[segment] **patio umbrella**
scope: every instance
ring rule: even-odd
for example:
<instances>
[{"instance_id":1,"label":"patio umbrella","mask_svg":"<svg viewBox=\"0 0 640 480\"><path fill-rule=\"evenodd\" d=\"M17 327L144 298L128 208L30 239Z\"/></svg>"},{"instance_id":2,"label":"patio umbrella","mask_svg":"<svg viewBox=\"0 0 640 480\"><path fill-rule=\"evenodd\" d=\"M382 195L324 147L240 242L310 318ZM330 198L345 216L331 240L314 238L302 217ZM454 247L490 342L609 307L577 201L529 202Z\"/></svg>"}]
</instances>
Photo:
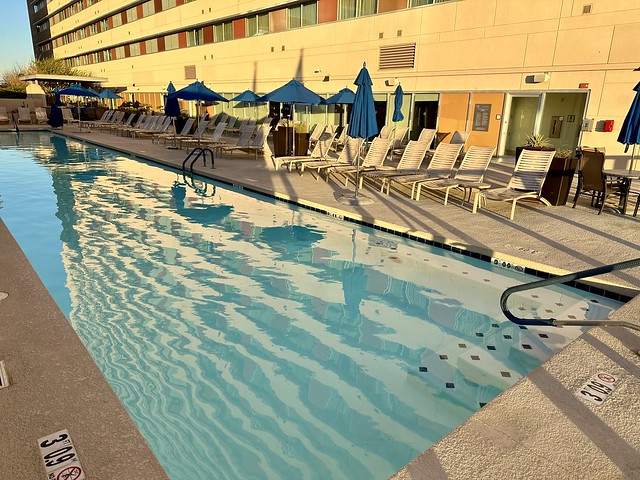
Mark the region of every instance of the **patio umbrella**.
<instances>
[{"instance_id":1,"label":"patio umbrella","mask_svg":"<svg viewBox=\"0 0 640 480\"><path fill-rule=\"evenodd\" d=\"M405 118L401 111L403 102L403 89L399 83L394 93L394 108L392 117L392 121L395 122L401 121Z\"/></svg>"},{"instance_id":2,"label":"patio umbrella","mask_svg":"<svg viewBox=\"0 0 640 480\"><path fill-rule=\"evenodd\" d=\"M636 145L640 144L640 81L633 89L636 93L629 110L623 122L620 133L617 140L620 143L625 144L625 153L628 151L629 145L633 145L632 153L629 171L634 170L635 168L635 151Z\"/></svg>"},{"instance_id":3,"label":"patio umbrella","mask_svg":"<svg viewBox=\"0 0 640 480\"><path fill-rule=\"evenodd\" d=\"M49 119L47 123L53 128L63 127L64 122L63 117L62 110L59 108L63 105L60 99L60 94L57 88L54 91L54 103L52 104Z\"/></svg>"},{"instance_id":4,"label":"patio umbrella","mask_svg":"<svg viewBox=\"0 0 640 480\"><path fill-rule=\"evenodd\" d=\"M308 105L317 105L326 103L324 99L306 87L299 81L293 79L285 84L261 97L258 101L268 101L288 104L292 104L292 120L295 116L295 104ZM295 154L295 134L292 143L292 154Z\"/></svg>"},{"instance_id":5,"label":"patio umbrella","mask_svg":"<svg viewBox=\"0 0 640 480\"><path fill-rule=\"evenodd\" d=\"M228 102L229 100L205 86L202 82L196 81L191 84L167 96L168 100L175 98L177 99L201 101L219 101Z\"/></svg>"},{"instance_id":6,"label":"patio umbrella","mask_svg":"<svg viewBox=\"0 0 640 480\"><path fill-rule=\"evenodd\" d=\"M254 104L255 108L256 118L257 116L257 109L258 103L265 103L260 100L260 96L248 89L231 99L231 101L234 101L246 103L250 103Z\"/></svg>"},{"instance_id":7,"label":"patio umbrella","mask_svg":"<svg viewBox=\"0 0 640 480\"><path fill-rule=\"evenodd\" d=\"M167 87L167 92L168 96L166 102L165 101L164 114L172 118L173 127L174 131L174 141L172 145L173 149L175 144L176 128L176 117L180 116L181 112L179 103L177 98L168 98L177 91L171 81Z\"/></svg>"},{"instance_id":8,"label":"patio umbrella","mask_svg":"<svg viewBox=\"0 0 640 480\"><path fill-rule=\"evenodd\" d=\"M355 97L355 93L350 89L345 87L335 94L326 99L325 102L328 105L342 105L353 104ZM340 124L342 127L342 112L340 115Z\"/></svg>"},{"instance_id":9,"label":"patio umbrella","mask_svg":"<svg viewBox=\"0 0 640 480\"><path fill-rule=\"evenodd\" d=\"M368 142L369 138L378 134L379 130L377 125L375 107L372 89L373 83L366 67L365 62L354 82L357 88L347 131L347 135L353 138L358 138ZM353 197L347 196L343 196L343 201L350 203L362 204L362 200L358 200L358 192L360 161L362 141L357 156L355 191Z\"/></svg>"},{"instance_id":10,"label":"patio umbrella","mask_svg":"<svg viewBox=\"0 0 640 480\"><path fill-rule=\"evenodd\" d=\"M62 95L75 96L79 99L77 101L78 117L78 121L82 120L81 119L80 110L80 97L96 98L100 96L98 93L90 89L86 89L79 84L75 84L60 91L59 94Z\"/></svg>"},{"instance_id":11,"label":"patio umbrella","mask_svg":"<svg viewBox=\"0 0 640 480\"><path fill-rule=\"evenodd\" d=\"M104 90L99 94L100 98L101 98L105 100L109 100L110 106L110 108L113 108L113 100L118 99L122 99L122 97L113 92L109 90Z\"/></svg>"}]
</instances>

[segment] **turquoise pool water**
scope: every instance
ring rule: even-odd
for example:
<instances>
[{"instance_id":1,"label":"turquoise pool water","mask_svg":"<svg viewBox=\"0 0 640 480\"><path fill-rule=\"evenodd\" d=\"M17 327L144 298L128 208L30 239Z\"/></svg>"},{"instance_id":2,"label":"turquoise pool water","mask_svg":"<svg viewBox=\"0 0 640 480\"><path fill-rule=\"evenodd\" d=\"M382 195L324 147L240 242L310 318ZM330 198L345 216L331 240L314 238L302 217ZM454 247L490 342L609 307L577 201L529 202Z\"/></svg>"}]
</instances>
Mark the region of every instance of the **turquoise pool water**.
<instances>
[{"instance_id":1,"label":"turquoise pool water","mask_svg":"<svg viewBox=\"0 0 640 480\"><path fill-rule=\"evenodd\" d=\"M518 328L501 317L497 300L504 288L529 278L467 258L210 182L192 180L167 169L46 133L0 134L0 214L172 479L385 479L579 334L576 328ZM524 315L600 317L619 304L564 288L538 290L516 298Z\"/></svg>"}]
</instances>

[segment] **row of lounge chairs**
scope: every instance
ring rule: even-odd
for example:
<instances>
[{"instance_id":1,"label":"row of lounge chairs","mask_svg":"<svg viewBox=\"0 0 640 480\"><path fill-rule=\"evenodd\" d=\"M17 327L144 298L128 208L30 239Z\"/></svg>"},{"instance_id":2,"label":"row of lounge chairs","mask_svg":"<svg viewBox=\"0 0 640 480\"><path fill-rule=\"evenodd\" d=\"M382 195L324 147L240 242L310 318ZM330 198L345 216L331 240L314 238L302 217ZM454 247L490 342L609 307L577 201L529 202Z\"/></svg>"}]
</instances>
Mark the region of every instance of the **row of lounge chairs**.
<instances>
[{"instance_id":1,"label":"row of lounge chairs","mask_svg":"<svg viewBox=\"0 0 640 480\"><path fill-rule=\"evenodd\" d=\"M30 108L26 107L20 107L17 109L18 117L16 121L19 124L33 124ZM46 124L48 121L48 117L46 111L43 107L35 107L34 112L35 120L35 124ZM10 124L13 120L9 116L5 107L0 107L0 124Z\"/></svg>"},{"instance_id":2,"label":"row of lounge chairs","mask_svg":"<svg viewBox=\"0 0 640 480\"><path fill-rule=\"evenodd\" d=\"M301 175L306 170L313 171L316 179L323 177L327 182L333 177L342 177L346 188L350 180L358 181L360 189L365 182L370 185L379 187L380 191L389 194L391 190L407 191L412 199L418 201L424 191L443 191L446 206L451 189L463 190L463 202L472 200L472 212L476 212L480 204L488 200L511 202L510 220L514 218L516 203L524 199L535 199L545 204L550 205L541 195L542 187L555 152L526 150L521 154L508 184L503 187L495 187L484 182L484 176L496 151L496 147L470 146L464 154L459 167L454 170L454 165L463 151L466 143L439 143L425 169L421 168L436 131L424 129L417 141L409 141L403 150L397 166L384 165L395 139L382 136L374 138L357 168L358 157L362 149L362 141L347 136L344 147L337 158L330 158L331 146L334 136L331 131L325 131L309 156L273 159L276 170L285 164L291 172L295 167Z\"/></svg>"}]
</instances>

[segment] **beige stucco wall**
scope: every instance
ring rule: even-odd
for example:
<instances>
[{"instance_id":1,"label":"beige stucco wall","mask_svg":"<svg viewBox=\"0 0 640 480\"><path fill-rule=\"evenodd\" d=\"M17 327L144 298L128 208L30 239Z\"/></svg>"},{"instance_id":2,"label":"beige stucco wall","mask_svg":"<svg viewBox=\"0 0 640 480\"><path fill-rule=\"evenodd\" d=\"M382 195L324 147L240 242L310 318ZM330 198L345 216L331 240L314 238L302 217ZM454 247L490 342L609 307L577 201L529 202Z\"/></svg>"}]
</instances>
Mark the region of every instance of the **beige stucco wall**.
<instances>
[{"instance_id":1,"label":"beige stucco wall","mask_svg":"<svg viewBox=\"0 0 640 480\"><path fill-rule=\"evenodd\" d=\"M616 140L619 128L633 97L632 87L640 80L640 73L632 71L640 64L640 51L637 47L637 34L640 30L640 3L636 0L590 0L591 14L582 14L583 3L566 0L461 0L452 2L330 23L284 32L135 57L84 67L95 75L108 76L110 85L131 87L136 92L159 92L171 79L178 88L192 82L185 79L184 65L195 65L198 78L219 92L238 93L248 88L264 93L295 77L306 82L308 87L320 93L334 93L345 86L351 86L360 66L366 61L373 79L375 92L391 93L395 87L385 85L385 79L400 78L405 92L474 91L520 92L576 91L581 83L587 83L590 93L586 116L598 121L615 120L615 132L583 132L583 143L604 146L613 154L623 152ZM273 1L215 2L197 0L188 4L82 40L55 50L56 56L63 57L149 34L265 7ZM379 46L416 42L416 65L414 69L381 70L377 67ZM54 35L71 25L82 24L98 14L129 3L125 1L103 0L82 12L51 27ZM536 73L548 73L549 80L542 83L527 83L527 78ZM48 5L51 9L66 2L55 0ZM328 82L321 81L326 74L331 78Z\"/></svg>"}]
</instances>

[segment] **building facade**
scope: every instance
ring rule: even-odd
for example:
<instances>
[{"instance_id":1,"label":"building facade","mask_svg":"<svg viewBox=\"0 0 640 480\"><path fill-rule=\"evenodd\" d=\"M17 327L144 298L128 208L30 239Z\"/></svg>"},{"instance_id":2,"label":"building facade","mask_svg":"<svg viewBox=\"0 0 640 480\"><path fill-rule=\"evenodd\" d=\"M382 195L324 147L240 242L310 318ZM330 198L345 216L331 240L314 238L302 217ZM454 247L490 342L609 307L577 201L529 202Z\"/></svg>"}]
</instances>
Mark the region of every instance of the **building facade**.
<instances>
[{"instance_id":1,"label":"building facade","mask_svg":"<svg viewBox=\"0 0 640 480\"><path fill-rule=\"evenodd\" d=\"M264 94L295 77L320 95L330 95L351 84L364 62L372 75L379 124L391 123L394 91L398 83L404 88L403 111L405 119L397 126L409 126L414 139L422 127L437 128L440 132L471 131L469 144L498 146L498 154L511 154L528 133L542 133L559 149L586 145L606 147L608 157L623 162L630 156L616 140L640 77L640 51L636 45L640 26L640 3L636 0L346 0L214 2L210 0L28 0L36 58L53 55L92 75L110 79L102 86L118 88L126 99L135 99L159 109L169 80L179 89L197 79L228 98L248 89ZM339 107L308 107L303 113L305 120L338 123L344 121ZM267 115L270 108L221 104L209 107L211 112L230 111L239 116Z\"/></svg>"}]
</instances>

